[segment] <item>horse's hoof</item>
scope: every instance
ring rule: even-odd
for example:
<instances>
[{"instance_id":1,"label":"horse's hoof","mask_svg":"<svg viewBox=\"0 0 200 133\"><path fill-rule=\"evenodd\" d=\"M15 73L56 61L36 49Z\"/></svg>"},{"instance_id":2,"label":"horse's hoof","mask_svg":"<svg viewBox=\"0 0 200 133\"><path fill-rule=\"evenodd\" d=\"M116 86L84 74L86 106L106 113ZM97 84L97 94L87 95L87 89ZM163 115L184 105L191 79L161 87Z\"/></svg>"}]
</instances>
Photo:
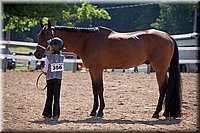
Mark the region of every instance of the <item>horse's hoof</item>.
<instances>
[{"instance_id":1,"label":"horse's hoof","mask_svg":"<svg viewBox=\"0 0 200 133\"><path fill-rule=\"evenodd\" d=\"M99 113L98 112L97 117L103 117L104 114L103 113Z\"/></svg>"},{"instance_id":2,"label":"horse's hoof","mask_svg":"<svg viewBox=\"0 0 200 133\"><path fill-rule=\"evenodd\" d=\"M152 118L159 119L159 115L155 114L153 114Z\"/></svg>"},{"instance_id":3,"label":"horse's hoof","mask_svg":"<svg viewBox=\"0 0 200 133\"><path fill-rule=\"evenodd\" d=\"M96 112L92 112L91 111L90 116L96 116Z\"/></svg>"}]
</instances>

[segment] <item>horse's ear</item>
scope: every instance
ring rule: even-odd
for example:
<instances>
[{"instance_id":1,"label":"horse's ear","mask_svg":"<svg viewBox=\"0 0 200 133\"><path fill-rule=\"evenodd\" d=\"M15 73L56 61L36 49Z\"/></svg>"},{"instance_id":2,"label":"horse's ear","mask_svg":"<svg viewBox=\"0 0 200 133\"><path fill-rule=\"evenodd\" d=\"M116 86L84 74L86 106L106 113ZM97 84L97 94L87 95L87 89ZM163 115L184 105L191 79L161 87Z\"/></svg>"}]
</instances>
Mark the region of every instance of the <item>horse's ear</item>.
<instances>
[{"instance_id":1,"label":"horse's ear","mask_svg":"<svg viewBox=\"0 0 200 133\"><path fill-rule=\"evenodd\" d=\"M41 29L42 28L44 27L42 20L40 20Z\"/></svg>"},{"instance_id":2,"label":"horse's ear","mask_svg":"<svg viewBox=\"0 0 200 133\"><path fill-rule=\"evenodd\" d=\"M49 19L48 22L48 29L51 29L51 23Z\"/></svg>"}]
</instances>

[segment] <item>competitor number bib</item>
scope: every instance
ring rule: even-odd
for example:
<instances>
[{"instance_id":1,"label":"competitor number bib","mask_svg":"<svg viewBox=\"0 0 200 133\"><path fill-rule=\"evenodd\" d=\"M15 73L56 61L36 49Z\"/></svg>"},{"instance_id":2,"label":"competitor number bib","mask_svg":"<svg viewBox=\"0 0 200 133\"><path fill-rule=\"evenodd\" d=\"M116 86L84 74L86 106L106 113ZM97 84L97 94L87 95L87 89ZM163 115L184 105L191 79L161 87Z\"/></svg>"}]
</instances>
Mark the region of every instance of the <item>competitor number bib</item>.
<instances>
[{"instance_id":1,"label":"competitor number bib","mask_svg":"<svg viewBox=\"0 0 200 133\"><path fill-rule=\"evenodd\" d=\"M51 66L51 72L62 71L64 70L64 63L52 63Z\"/></svg>"}]
</instances>

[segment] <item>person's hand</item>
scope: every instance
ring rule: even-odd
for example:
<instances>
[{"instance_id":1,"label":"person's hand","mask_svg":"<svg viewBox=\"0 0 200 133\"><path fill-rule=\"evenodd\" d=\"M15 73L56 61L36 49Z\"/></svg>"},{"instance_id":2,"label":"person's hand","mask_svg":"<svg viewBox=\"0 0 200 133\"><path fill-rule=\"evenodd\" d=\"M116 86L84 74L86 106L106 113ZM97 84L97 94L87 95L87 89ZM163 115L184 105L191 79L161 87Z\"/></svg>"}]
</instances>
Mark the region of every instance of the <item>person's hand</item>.
<instances>
[{"instance_id":1,"label":"person's hand","mask_svg":"<svg viewBox=\"0 0 200 133\"><path fill-rule=\"evenodd\" d=\"M46 76L47 74L47 72L44 72L41 68L41 72L45 74Z\"/></svg>"}]
</instances>

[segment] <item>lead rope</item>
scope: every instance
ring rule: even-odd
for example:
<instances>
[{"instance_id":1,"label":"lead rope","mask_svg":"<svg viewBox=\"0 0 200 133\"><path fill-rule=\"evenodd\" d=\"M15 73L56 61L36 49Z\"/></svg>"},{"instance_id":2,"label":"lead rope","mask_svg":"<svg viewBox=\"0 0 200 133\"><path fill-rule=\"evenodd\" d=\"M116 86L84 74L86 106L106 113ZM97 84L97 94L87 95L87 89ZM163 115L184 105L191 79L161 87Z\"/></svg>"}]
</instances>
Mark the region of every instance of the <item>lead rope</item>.
<instances>
[{"instance_id":1,"label":"lead rope","mask_svg":"<svg viewBox=\"0 0 200 133\"><path fill-rule=\"evenodd\" d=\"M42 89L41 90L38 86L38 83L40 78L44 73L45 72L41 72L38 77L36 83L36 89L41 91L46 89L47 85L44 85L46 86Z\"/></svg>"}]
</instances>

